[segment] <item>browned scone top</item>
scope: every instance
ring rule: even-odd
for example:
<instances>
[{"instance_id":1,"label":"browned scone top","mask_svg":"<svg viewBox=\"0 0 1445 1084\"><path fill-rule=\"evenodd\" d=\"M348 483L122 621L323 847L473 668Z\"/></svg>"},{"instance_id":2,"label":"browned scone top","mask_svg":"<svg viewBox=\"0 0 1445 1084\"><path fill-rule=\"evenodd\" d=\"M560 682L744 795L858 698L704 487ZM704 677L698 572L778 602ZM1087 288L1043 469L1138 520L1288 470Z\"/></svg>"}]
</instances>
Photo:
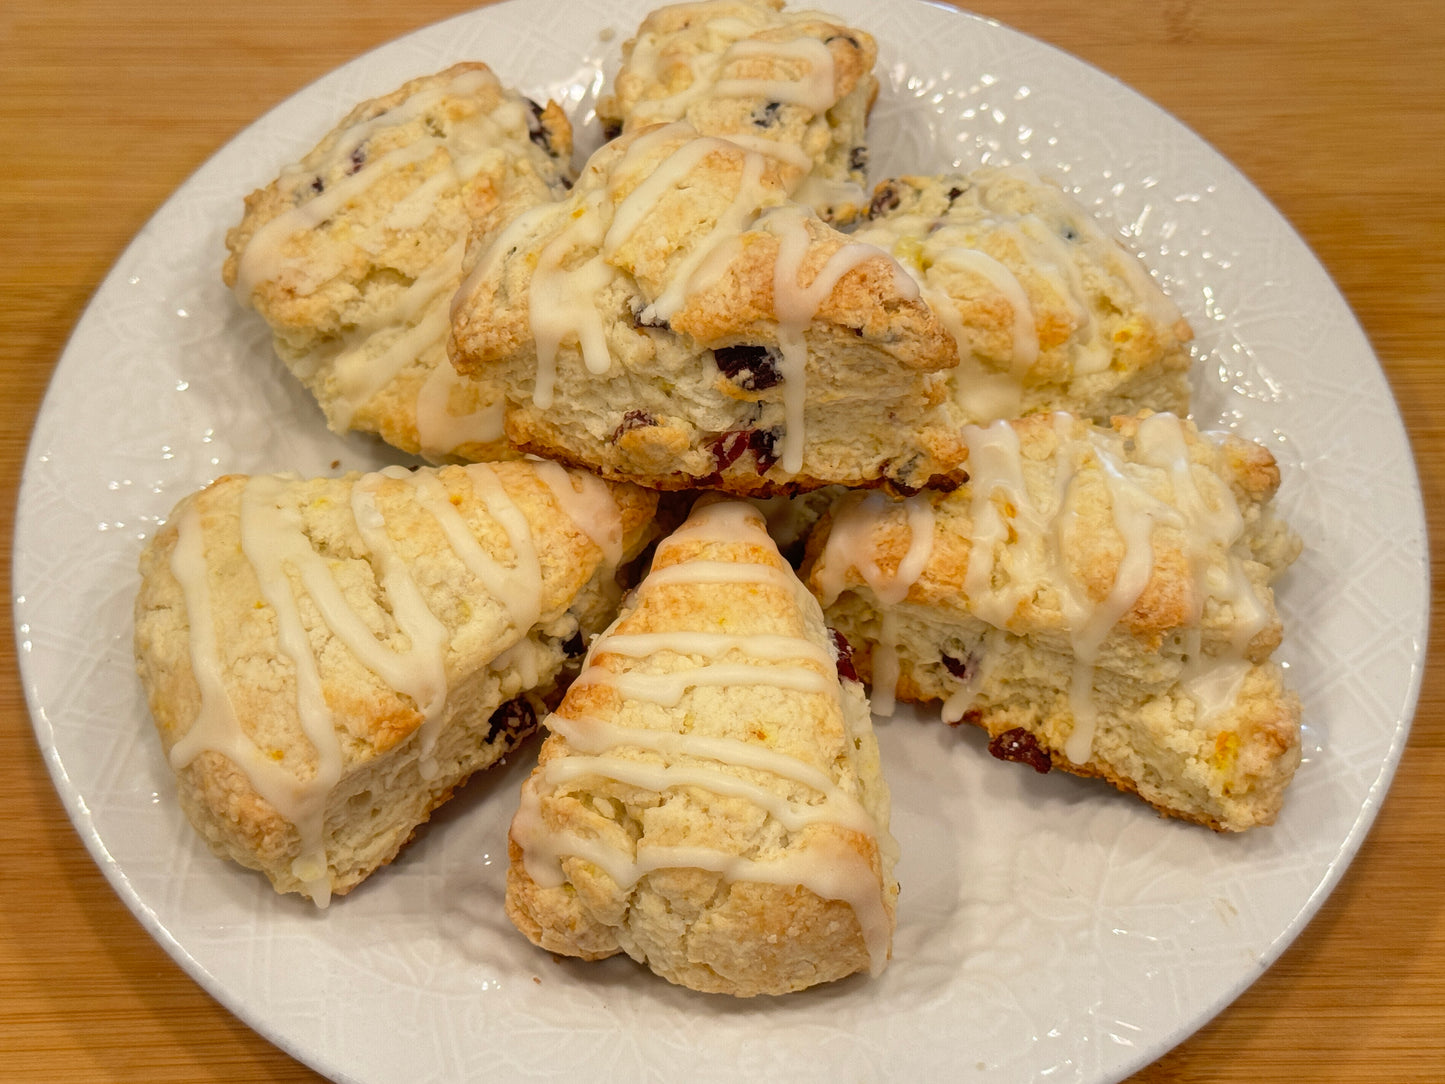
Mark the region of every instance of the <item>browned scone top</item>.
<instances>
[{"instance_id":1,"label":"browned scone top","mask_svg":"<svg viewBox=\"0 0 1445 1084\"><path fill-rule=\"evenodd\" d=\"M888 254L850 240L786 198L787 164L676 123L623 136L594 154L567 200L528 211L477 246L475 267L459 292L453 314L452 361L462 373L507 395L507 435L519 448L660 489L714 488L737 495L785 492L834 484L912 489L951 475L964 455L946 390L946 373L958 363L954 342L918 295L917 287Z\"/></svg>"},{"instance_id":2,"label":"browned scone top","mask_svg":"<svg viewBox=\"0 0 1445 1084\"><path fill-rule=\"evenodd\" d=\"M962 364L951 374L953 396L967 422L976 424L1043 411L1065 411L1098 421L1144 409L1185 414L1189 410L1190 325L1138 257L1127 250L1080 201L1027 166L1017 165L927 176L898 176L877 185L866 223L855 235L892 253L919 282L924 296L957 340Z\"/></svg>"},{"instance_id":3,"label":"browned scone top","mask_svg":"<svg viewBox=\"0 0 1445 1084\"><path fill-rule=\"evenodd\" d=\"M286 166L270 184L247 197L241 222L229 231L223 277L242 305L254 308L271 328L276 353L319 401L333 430L373 432L404 451L438 460L483 459L503 451L500 404L478 396L445 362L450 300L461 278L470 233L505 220L520 209L560 196L571 177L571 127L555 101L541 107L501 83L484 63L463 63L408 82L389 94L359 104L300 161Z\"/></svg>"},{"instance_id":4,"label":"browned scone top","mask_svg":"<svg viewBox=\"0 0 1445 1084\"><path fill-rule=\"evenodd\" d=\"M300 891L323 904L392 859L413 832L471 773L494 762L533 727L567 660L612 617L619 592L615 567L638 551L649 532L656 495L545 465L518 461L324 478L228 475L182 501L142 553L134 622L137 666L188 817L216 852L264 872L279 891Z\"/></svg>"},{"instance_id":5,"label":"browned scone top","mask_svg":"<svg viewBox=\"0 0 1445 1084\"><path fill-rule=\"evenodd\" d=\"M756 510L743 503L716 503L700 509L659 547L652 569L613 626L594 644L584 670L551 717L537 768L525 785L511 833L507 909L518 928L547 951L597 960L623 951L670 981L699 990L745 996L786 993L864 970L880 971L889 954L896 892L886 790L862 685L839 677L835 648L819 609L773 545Z\"/></svg>"},{"instance_id":6,"label":"browned scone top","mask_svg":"<svg viewBox=\"0 0 1445 1084\"><path fill-rule=\"evenodd\" d=\"M781 0L709 0L661 7L645 16L635 35L623 44L621 69L598 104L598 118L613 135L656 124L684 120L701 134L749 140L803 164L794 185L798 198L828 220L844 225L859 216L866 206L867 119L879 87L873 71L878 49L871 35L812 10L786 11Z\"/></svg>"},{"instance_id":7,"label":"browned scone top","mask_svg":"<svg viewBox=\"0 0 1445 1084\"><path fill-rule=\"evenodd\" d=\"M995 755L1108 779L1173 815L1231 831L1274 821L1299 757L1299 703L1270 657L1282 635L1270 584L1298 554L1300 541L1274 513L1270 503L1280 479L1268 449L1232 435L1200 434L1190 422L1160 413L1116 418L1108 428L1055 414L967 429L970 481L949 494L925 493L899 504L854 494L838 503L809 540L805 575L831 622L858 646L858 668L874 681L874 700L942 701L945 720L977 723L993 734Z\"/></svg>"}]
</instances>

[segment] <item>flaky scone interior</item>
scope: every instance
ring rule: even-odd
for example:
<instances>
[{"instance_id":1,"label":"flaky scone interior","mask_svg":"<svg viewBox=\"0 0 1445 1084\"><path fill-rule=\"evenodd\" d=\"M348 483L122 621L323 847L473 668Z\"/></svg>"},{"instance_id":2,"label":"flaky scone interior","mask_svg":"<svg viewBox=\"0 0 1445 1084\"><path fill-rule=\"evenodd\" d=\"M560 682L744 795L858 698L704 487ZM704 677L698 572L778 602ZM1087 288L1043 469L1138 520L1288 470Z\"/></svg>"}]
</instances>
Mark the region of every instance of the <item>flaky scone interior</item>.
<instances>
[{"instance_id":1,"label":"flaky scone interior","mask_svg":"<svg viewBox=\"0 0 1445 1084\"><path fill-rule=\"evenodd\" d=\"M697 990L745 996L786 993L862 971L880 972L890 953L896 893L886 791L866 699L812 598L777 552L756 509L741 501L705 504L658 547L652 567L614 625L594 644L581 674L550 717L538 767L525 784L511 832L506 910L521 931L548 951L594 960L624 952L668 980Z\"/></svg>"},{"instance_id":2,"label":"flaky scone interior","mask_svg":"<svg viewBox=\"0 0 1445 1084\"><path fill-rule=\"evenodd\" d=\"M1299 760L1299 702L1270 658L1282 635L1270 582L1299 554L1299 540L1271 510L1279 470L1266 448L1234 436L1203 433L1169 413L1119 417L1108 428L1054 413L967 429L969 482L950 493L924 493L899 503L852 493L832 509L809 540L805 575L832 623L858 647L859 670L871 679L874 705L885 711L892 699L941 703L944 720L986 727L992 753L1004 759L1108 779L1170 815L1231 832L1274 821Z\"/></svg>"},{"instance_id":3,"label":"flaky scone interior","mask_svg":"<svg viewBox=\"0 0 1445 1084\"><path fill-rule=\"evenodd\" d=\"M141 554L134 641L137 665L186 815L215 852L266 874L278 891L303 893L322 906L393 858L427 816L474 772L495 762L529 732L554 698L565 668L613 615L620 592L616 572L649 538L656 495L547 464L515 461L315 478L228 475L183 500Z\"/></svg>"}]
</instances>

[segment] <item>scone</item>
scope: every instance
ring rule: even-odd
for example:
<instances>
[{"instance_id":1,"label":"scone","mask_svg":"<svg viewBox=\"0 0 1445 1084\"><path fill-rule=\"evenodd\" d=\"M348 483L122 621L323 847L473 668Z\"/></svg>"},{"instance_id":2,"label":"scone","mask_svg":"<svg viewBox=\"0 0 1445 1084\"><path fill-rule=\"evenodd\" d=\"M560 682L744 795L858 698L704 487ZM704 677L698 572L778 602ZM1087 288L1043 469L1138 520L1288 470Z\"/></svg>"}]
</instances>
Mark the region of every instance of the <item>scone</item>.
<instances>
[{"instance_id":1,"label":"scone","mask_svg":"<svg viewBox=\"0 0 1445 1084\"><path fill-rule=\"evenodd\" d=\"M460 280L470 231L562 194L570 177L571 128L558 105L542 108L502 85L484 64L468 63L410 82L386 96L360 104L300 162L287 167L271 185L248 196L242 221L228 233L224 278L243 305L254 307L271 327L276 353L317 398L332 430L374 433L397 448L437 461L487 459L506 453L499 401L459 378L446 359L450 301Z\"/></svg>"},{"instance_id":2,"label":"scone","mask_svg":"<svg viewBox=\"0 0 1445 1084\"><path fill-rule=\"evenodd\" d=\"M565 665L616 612L616 568L639 549L649 529L655 496L548 464L517 461L323 478L228 475L183 501L142 553L134 622L137 666L188 817L216 853L266 873L278 891L303 893L322 906L392 859L414 831L470 774L493 763L534 727Z\"/></svg>"},{"instance_id":3,"label":"scone","mask_svg":"<svg viewBox=\"0 0 1445 1084\"><path fill-rule=\"evenodd\" d=\"M1187 414L1190 326L1137 257L1104 233L1086 207L1024 166L979 169L969 174L896 178L877 186L868 222L854 237L890 251L919 282L924 296L956 339L961 363L952 375L953 391L967 422L978 424L1038 411L1065 411L1099 421L1144 409Z\"/></svg>"},{"instance_id":4,"label":"scone","mask_svg":"<svg viewBox=\"0 0 1445 1084\"><path fill-rule=\"evenodd\" d=\"M915 489L950 478L964 455L945 381L956 360L955 344L896 261L874 247L857 244L789 200L777 160L717 137L702 137L682 122L623 135L594 154L568 198L527 211L482 243L475 267L458 293L453 320L452 362L479 385L506 397L506 432L519 449L661 490L712 488L740 497L838 485Z\"/></svg>"},{"instance_id":5,"label":"scone","mask_svg":"<svg viewBox=\"0 0 1445 1084\"><path fill-rule=\"evenodd\" d=\"M553 952L597 960L623 951L670 981L701 991L747 996L790 992L862 971L878 974L889 958L896 894L886 792L867 701L814 601L776 551L756 510L741 501L703 505L657 549L651 570L612 627L593 644L584 669L552 716L538 766L525 784L510 836L507 912L534 943Z\"/></svg>"},{"instance_id":6,"label":"scone","mask_svg":"<svg viewBox=\"0 0 1445 1084\"><path fill-rule=\"evenodd\" d=\"M610 90L598 103L598 117L612 136L658 123L685 121L702 134L725 137L799 167L789 183L796 199L838 225L854 221L866 207L866 121L879 87L873 72L878 47L870 35L816 11L784 11L782 0L708 0L662 7L649 14L623 48L623 61Z\"/></svg>"},{"instance_id":7,"label":"scone","mask_svg":"<svg viewBox=\"0 0 1445 1084\"><path fill-rule=\"evenodd\" d=\"M810 537L806 576L832 623L858 647L858 669L872 678L874 705L884 711L893 699L942 702L943 719L986 727L995 756L1110 780L1168 814L1231 832L1274 821L1299 759L1299 705L1270 656L1282 637L1270 581L1298 555L1299 540L1271 511L1279 470L1266 448L1233 436L1206 436L1169 413L1117 418L1108 429L1055 413L967 429L969 483L949 494L925 493L895 504L862 493L845 498Z\"/></svg>"}]
</instances>

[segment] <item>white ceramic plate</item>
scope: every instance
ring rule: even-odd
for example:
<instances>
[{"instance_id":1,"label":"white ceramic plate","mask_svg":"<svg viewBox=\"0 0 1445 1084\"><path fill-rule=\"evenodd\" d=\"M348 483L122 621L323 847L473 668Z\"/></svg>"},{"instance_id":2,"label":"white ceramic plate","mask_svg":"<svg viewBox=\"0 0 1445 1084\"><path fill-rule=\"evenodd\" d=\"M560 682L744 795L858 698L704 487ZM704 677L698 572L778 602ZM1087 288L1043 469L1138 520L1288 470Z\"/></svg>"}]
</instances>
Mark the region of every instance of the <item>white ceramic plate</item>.
<instances>
[{"instance_id":1,"label":"white ceramic plate","mask_svg":"<svg viewBox=\"0 0 1445 1084\"><path fill-rule=\"evenodd\" d=\"M316 409L271 355L260 321L240 310L219 280L224 231L238 219L242 197L306 151L354 102L462 58L481 58L530 95L556 95L583 125L620 44L653 0L510 1L419 32L350 63L272 111L215 156L159 210L103 283L61 359L34 434L18 511L14 581L20 657L38 738L76 828L133 912L198 981L252 1026L326 1075L370 1084L487 1079L718 1079L1114 1081L1181 1041L1250 983L1305 925L1363 841L1402 750L1418 690L1428 595L1425 529L1411 454L1385 380L1351 313L1298 237L1236 170L1170 117L1096 70L1006 28L924 3L829 3L880 39L882 90L873 119L873 175L1022 160L1071 187L1153 266L1198 331L1197 418L1267 442L1283 465L1282 507L1308 545L1279 588L1289 636L1280 654L1305 702L1305 759L1278 825L1233 839L1165 820L1103 786L992 761L979 735L904 716L879 723L903 854L896 956L886 973L780 999L736 1002L675 989L627 962L555 962L511 930L501 910L506 828L531 747L450 804L396 864L328 912L273 894L262 878L211 858L178 811L130 659L130 616L138 549L179 498L223 472L371 467L386 457L373 443L329 435Z\"/></svg>"}]
</instances>

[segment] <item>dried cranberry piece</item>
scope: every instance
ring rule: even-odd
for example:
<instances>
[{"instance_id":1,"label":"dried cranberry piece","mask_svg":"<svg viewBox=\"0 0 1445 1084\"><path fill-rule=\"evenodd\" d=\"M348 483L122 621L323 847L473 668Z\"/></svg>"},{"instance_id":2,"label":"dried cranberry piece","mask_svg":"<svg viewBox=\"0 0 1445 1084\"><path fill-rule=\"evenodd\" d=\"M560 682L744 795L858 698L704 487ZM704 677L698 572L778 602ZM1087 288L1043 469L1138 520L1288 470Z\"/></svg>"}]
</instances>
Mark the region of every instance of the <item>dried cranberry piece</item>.
<instances>
[{"instance_id":1,"label":"dried cranberry piece","mask_svg":"<svg viewBox=\"0 0 1445 1084\"><path fill-rule=\"evenodd\" d=\"M712 351L720 372L747 391L760 391L773 387L782 382L783 376L778 368L776 356L768 347L752 344L741 344L733 346L720 347Z\"/></svg>"},{"instance_id":2,"label":"dried cranberry piece","mask_svg":"<svg viewBox=\"0 0 1445 1084\"><path fill-rule=\"evenodd\" d=\"M710 448L713 453L719 475L728 468L749 448L749 430L735 430L721 434L711 442Z\"/></svg>"},{"instance_id":3,"label":"dried cranberry piece","mask_svg":"<svg viewBox=\"0 0 1445 1084\"><path fill-rule=\"evenodd\" d=\"M358 145L351 153L349 160L349 165L347 171L348 175L354 175L362 169L366 161L366 154L364 145Z\"/></svg>"},{"instance_id":4,"label":"dried cranberry piece","mask_svg":"<svg viewBox=\"0 0 1445 1084\"><path fill-rule=\"evenodd\" d=\"M528 121L529 137L532 142L554 158L556 154L551 142L551 133L541 121L545 111L544 107L530 99L526 99L532 114Z\"/></svg>"},{"instance_id":5,"label":"dried cranberry piece","mask_svg":"<svg viewBox=\"0 0 1445 1084\"><path fill-rule=\"evenodd\" d=\"M649 317L648 312L651 306L640 297L632 299L629 308L635 327L642 327L666 330L671 330L668 321L657 316L655 310Z\"/></svg>"},{"instance_id":6,"label":"dried cranberry piece","mask_svg":"<svg viewBox=\"0 0 1445 1084\"><path fill-rule=\"evenodd\" d=\"M844 680L855 682L860 680L853 662L854 653L850 643L842 633L835 629L829 629L832 636L837 670L839 677Z\"/></svg>"},{"instance_id":7,"label":"dried cranberry piece","mask_svg":"<svg viewBox=\"0 0 1445 1084\"><path fill-rule=\"evenodd\" d=\"M870 204L869 213L869 218L875 218L898 207L901 202L901 195L897 187L891 180L878 186Z\"/></svg>"},{"instance_id":8,"label":"dried cranberry piece","mask_svg":"<svg viewBox=\"0 0 1445 1084\"><path fill-rule=\"evenodd\" d=\"M612 435L612 441L616 441L625 433L640 428L652 426L657 424L656 420L652 415L645 411L634 409L626 412Z\"/></svg>"},{"instance_id":9,"label":"dried cranberry piece","mask_svg":"<svg viewBox=\"0 0 1445 1084\"><path fill-rule=\"evenodd\" d=\"M716 462L716 472L707 479L703 480L705 484L717 484L721 479L721 475L747 452L752 451L755 460L757 473L763 474L775 464L779 457L776 447L779 436L778 430L748 430L744 429L724 432L712 438L707 445Z\"/></svg>"},{"instance_id":10,"label":"dried cranberry piece","mask_svg":"<svg viewBox=\"0 0 1445 1084\"><path fill-rule=\"evenodd\" d=\"M776 449L779 433L775 428L767 430L752 430L749 440L749 446L753 452L759 474L766 473L777 461L780 457Z\"/></svg>"},{"instance_id":11,"label":"dried cranberry piece","mask_svg":"<svg viewBox=\"0 0 1445 1084\"><path fill-rule=\"evenodd\" d=\"M503 734L515 737L521 737L535 729L538 723L536 710L531 700L523 696L519 696L500 705L489 718L487 740L489 741Z\"/></svg>"},{"instance_id":12,"label":"dried cranberry piece","mask_svg":"<svg viewBox=\"0 0 1445 1084\"><path fill-rule=\"evenodd\" d=\"M1049 754L1040 747L1035 736L1024 728L1020 727L1005 731L991 738L988 748L991 755L1002 760L1027 764L1040 774L1048 773L1053 766Z\"/></svg>"},{"instance_id":13,"label":"dried cranberry piece","mask_svg":"<svg viewBox=\"0 0 1445 1084\"><path fill-rule=\"evenodd\" d=\"M756 127L767 128L772 127L777 122L782 103L778 101L769 101L763 106L753 111L752 122Z\"/></svg>"},{"instance_id":14,"label":"dried cranberry piece","mask_svg":"<svg viewBox=\"0 0 1445 1084\"><path fill-rule=\"evenodd\" d=\"M941 656L941 661L950 674L961 681L967 681L972 669L973 657L959 659L945 652Z\"/></svg>"},{"instance_id":15,"label":"dried cranberry piece","mask_svg":"<svg viewBox=\"0 0 1445 1084\"><path fill-rule=\"evenodd\" d=\"M952 473L944 475L936 475L930 478L927 488L935 490L941 493L951 493L969 479L967 472L962 470L958 470Z\"/></svg>"}]
</instances>

